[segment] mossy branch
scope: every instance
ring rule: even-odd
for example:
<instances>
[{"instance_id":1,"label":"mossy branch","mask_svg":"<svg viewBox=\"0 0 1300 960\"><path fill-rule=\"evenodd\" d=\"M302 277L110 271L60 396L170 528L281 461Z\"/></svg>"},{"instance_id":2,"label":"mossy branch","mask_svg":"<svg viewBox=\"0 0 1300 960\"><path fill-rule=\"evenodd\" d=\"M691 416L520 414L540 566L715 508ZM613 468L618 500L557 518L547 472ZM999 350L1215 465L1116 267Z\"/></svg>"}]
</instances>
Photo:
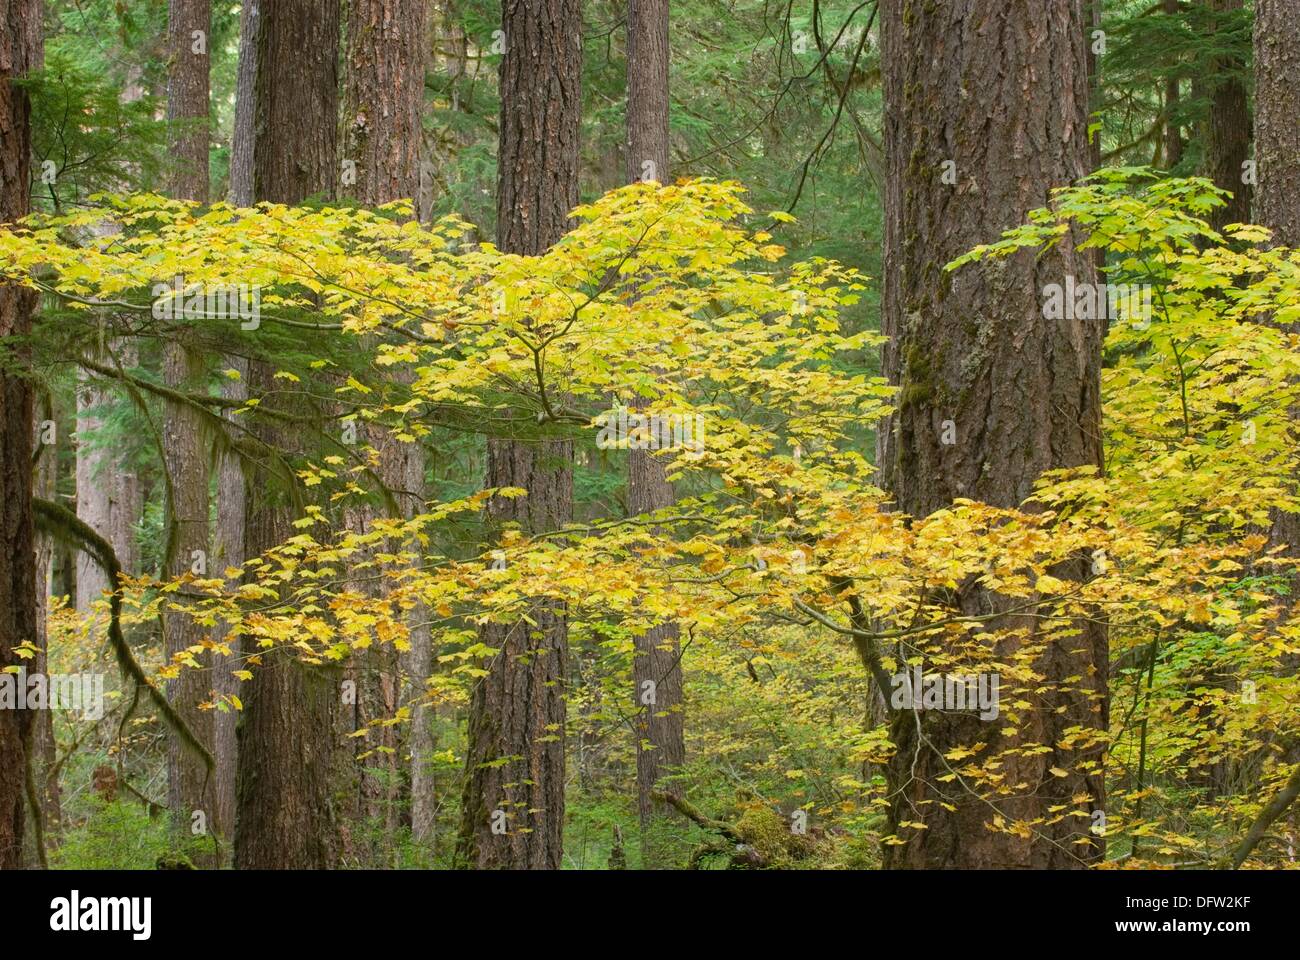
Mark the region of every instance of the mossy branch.
<instances>
[{"instance_id":1,"label":"mossy branch","mask_svg":"<svg viewBox=\"0 0 1300 960\"><path fill-rule=\"evenodd\" d=\"M134 681L137 695L142 689L158 709L167 725L194 754L201 758L210 777L215 769L215 762L209 750L194 734L158 688L151 683L126 643L121 628L121 595L116 589L110 595L110 618L108 628L108 638L122 673ZM73 512L60 504L33 497L33 508L37 529L63 542L72 544L93 557L101 566L112 584L118 584L121 571L121 566L111 545Z\"/></svg>"},{"instance_id":2,"label":"mossy branch","mask_svg":"<svg viewBox=\"0 0 1300 960\"><path fill-rule=\"evenodd\" d=\"M732 824L711 818L684 798L668 791L654 790L651 796L657 801L671 805L688 819L705 829L717 832L735 843L743 843L747 842L736 830Z\"/></svg>"},{"instance_id":3,"label":"mossy branch","mask_svg":"<svg viewBox=\"0 0 1300 960\"><path fill-rule=\"evenodd\" d=\"M1253 823L1245 837L1233 854L1231 862L1231 869L1239 869L1258 843L1263 839L1269 827L1300 795L1300 766L1296 767L1288 781L1278 794L1264 809Z\"/></svg>"}]
</instances>

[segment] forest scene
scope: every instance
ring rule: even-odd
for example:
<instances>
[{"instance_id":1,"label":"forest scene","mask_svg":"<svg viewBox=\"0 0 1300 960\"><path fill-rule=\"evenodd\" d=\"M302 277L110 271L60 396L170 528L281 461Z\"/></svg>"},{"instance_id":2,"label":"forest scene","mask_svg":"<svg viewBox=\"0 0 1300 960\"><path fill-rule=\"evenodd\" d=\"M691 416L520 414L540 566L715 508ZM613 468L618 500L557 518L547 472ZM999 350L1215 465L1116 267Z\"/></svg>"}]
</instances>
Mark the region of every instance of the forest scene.
<instances>
[{"instance_id":1,"label":"forest scene","mask_svg":"<svg viewBox=\"0 0 1300 960\"><path fill-rule=\"evenodd\" d=\"M0 870L1153 871L1300 868L1300 0L0 0Z\"/></svg>"}]
</instances>

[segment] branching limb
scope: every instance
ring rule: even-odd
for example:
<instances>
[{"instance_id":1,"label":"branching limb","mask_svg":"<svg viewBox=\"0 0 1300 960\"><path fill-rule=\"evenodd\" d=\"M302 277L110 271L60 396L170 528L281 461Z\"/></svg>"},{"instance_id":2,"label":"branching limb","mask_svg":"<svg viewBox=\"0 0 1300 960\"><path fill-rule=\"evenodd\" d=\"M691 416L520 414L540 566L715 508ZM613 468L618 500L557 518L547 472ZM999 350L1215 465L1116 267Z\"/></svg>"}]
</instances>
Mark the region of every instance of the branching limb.
<instances>
[{"instance_id":1,"label":"branching limb","mask_svg":"<svg viewBox=\"0 0 1300 960\"><path fill-rule=\"evenodd\" d=\"M684 798L670 792L659 790L654 790L651 795L657 801L669 804L684 816L704 829L714 831L723 835L727 839L739 844L747 842L729 823L711 818Z\"/></svg>"},{"instance_id":2,"label":"branching limb","mask_svg":"<svg viewBox=\"0 0 1300 960\"><path fill-rule=\"evenodd\" d=\"M171 729L192 752L202 759L210 777L214 772L215 762L210 752L199 740L157 687L151 683L126 643L121 628L121 596L116 590L110 596L110 617L107 637L123 674L134 681L137 694L143 689ZM33 507L37 528L60 541L73 544L96 559L112 584L118 584L121 568L113 547L92 528L61 504L33 497Z\"/></svg>"},{"instance_id":3,"label":"branching limb","mask_svg":"<svg viewBox=\"0 0 1300 960\"><path fill-rule=\"evenodd\" d=\"M1265 808L1251 826L1246 836L1232 855L1231 869L1239 869L1252 851L1265 836L1268 829L1300 795L1300 766L1297 766L1286 784L1279 793Z\"/></svg>"}]
</instances>

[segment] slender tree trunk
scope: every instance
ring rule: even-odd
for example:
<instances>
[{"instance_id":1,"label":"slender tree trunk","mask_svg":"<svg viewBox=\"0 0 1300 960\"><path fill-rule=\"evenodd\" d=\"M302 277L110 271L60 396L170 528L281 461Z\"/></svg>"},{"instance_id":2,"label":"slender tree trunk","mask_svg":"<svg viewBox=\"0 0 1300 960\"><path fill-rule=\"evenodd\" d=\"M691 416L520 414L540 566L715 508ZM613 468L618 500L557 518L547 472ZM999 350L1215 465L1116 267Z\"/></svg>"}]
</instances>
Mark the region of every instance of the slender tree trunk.
<instances>
[{"instance_id":1,"label":"slender tree trunk","mask_svg":"<svg viewBox=\"0 0 1300 960\"><path fill-rule=\"evenodd\" d=\"M108 482L111 500L109 525L106 535L113 546L123 570L136 575L140 572L140 549L135 530L143 512L144 490L134 457L135 445L128 440L125 452L116 457ZM125 371L139 366L139 343L132 338L121 338L112 348L116 361ZM110 584L114 590L119 584Z\"/></svg>"},{"instance_id":2,"label":"slender tree trunk","mask_svg":"<svg viewBox=\"0 0 1300 960\"><path fill-rule=\"evenodd\" d=\"M564 811L565 707L568 650L565 611L557 604L538 602L528 622L486 624L478 631L482 642L498 651L473 693L470 711L459 861L483 868L557 868L561 865ZM582 16L580 0L505 0L502 11L505 51L500 74L501 104L498 161L498 246L505 252L539 256L565 233L578 196ZM554 528L572 517L572 441L489 439L487 487L525 487L526 497L494 498L487 511L491 522L515 521L532 533Z\"/></svg>"},{"instance_id":3,"label":"slender tree trunk","mask_svg":"<svg viewBox=\"0 0 1300 960\"><path fill-rule=\"evenodd\" d=\"M654 859L650 827L657 804L652 796L659 778L685 761L682 670L678 623L672 622L657 626L637 638L633 671L637 725L637 773L638 805L642 828L643 865ZM651 180L669 184L669 0L629 0L627 27L627 180ZM628 450L628 509L632 515L668 508L676 501L672 485L667 481L664 461L647 450Z\"/></svg>"},{"instance_id":4,"label":"slender tree trunk","mask_svg":"<svg viewBox=\"0 0 1300 960\"><path fill-rule=\"evenodd\" d=\"M239 696L239 680L233 675L234 664L227 659L213 672L214 695L221 697L226 708L213 711L213 754L215 766L215 819L229 838L232 834L236 815L237 756L237 728L238 714L231 706L229 696ZM223 576L226 569L239 569L244 559L244 547L246 494L243 467L237 454L227 451L219 459L216 482L217 505L215 534L210 555L209 576ZM239 374L238 380L223 377L221 392L224 399L247 400L248 363L241 358L226 357L226 366ZM222 624L214 640L227 640L234 651L238 646L238 638L229 638L230 629Z\"/></svg>"},{"instance_id":5,"label":"slender tree trunk","mask_svg":"<svg viewBox=\"0 0 1300 960\"><path fill-rule=\"evenodd\" d=\"M28 364L25 343L37 297L30 291L14 285L0 285L0 372L0 670L23 663L13 649L37 636L37 616L31 468L33 401L31 385L23 370ZM38 0L0 0L0 224L10 224L28 214L31 152L30 107L27 93L13 82L41 65L41 14ZM0 870L21 868L26 815L24 774L33 713L23 710L0 710Z\"/></svg>"},{"instance_id":6,"label":"slender tree trunk","mask_svg":"<svg viewBox=\"0 0 1300 960\"><path fill-rule=\"evenodd\" d=\"M124 572L139 574L139 552L134 532L143 508L142 489L137 471L129 452L124 452L119 444L92 446L79 442L76 451L76 479L77 515L110 542ZM76 606L79 613L87 613L105 590L117 590L118 584L110 583L106 574L85 550L77 554L77 585ZM77 433L93 434L103 428L104 422L96 410L116 403L117 395L111 387L92 386L88 384L78 391ZM102 363L106 359L128 371L138 364L139 345L129 338L106 339L103 326L95 348ZM140 70L132 69L120 98L123 103L137 102L144 94ZM108 236L121 230L117 224L106 220L92 228L97 235Z\"/></svg>"},{"instance_id":7,"label":"slender tree trunk","mask_svg":"<svg viewBox=\"0 0 1300 960\"><path fill-rule=\"evenodd\" d=\"M252 180L257 38L260 21L260 0L244 0L241 11L234 126L231 143L229 202L237 206L249 206L253 203ZM244 558L246 488L243 464L238 454L228 448L219 457L216 482L217 512L212 554L213 573L240 568ZM229 831L236 821L238 714L230 708L230 696L239 696L239 682L229 667L217 670L213 678L214 691L228 707L215 713L213 724L217 822ZM224 369L235 371L236 377L221 377L221 394L225 399L247 400L248 361L242 356L225 356ZM228 638L229 629L223 626L217 640ZM229 420L234 415L227 411L224 415Z\"/></svg>"},{"instance_id":8,"label":"slender tree trunk","mask_svg":"<svg viewBox=\"0 0 1300 960\"><path fill-rule=\"evenodd\" d=\"M229 201L236 206L250 206L253 202L253 152L256 105L257 52L261 18L261 0L246 0L242 5L236 83L236 104L231 146Z\"/></svg>"},{"instance_id":9,"label":"slender tree trunk","mask_svg":"<svg viewBox=\"0 0 1300 960\"><path fill-rule=\"evenodd\" d=\"M76 468L77 516L111 542L124 572L138 573L139 553L135 536L135 527L142 507L138 477L135 468L118 444L106 444L94 435L104 428L103 409L116 401L114 393L110 388L92 385L91 379L82 374L83 384L78 393ZM86 614L106 590L116 589L98 563L84 550L76 558L77 582L76 609ZM130 340L116 339L105 346L125 371L136 365L137 348Z\"/></svg>"},{"instance_id":10,"label":"slender tree trunk","mask_svg":"<svg viewBox=\"0 0 1300 960\"><path fill-rule=\"evenodd\" d=\"M82 372L78 377L83 383L77 392L76 495L77 516L98 532L107 535L111 526L111 501L109 493L114 471L104 450L91 450L89 436L102 428L102 421L93 412L105 402L106 394L92 386ZM85 551L76 554L76 590L75 605L78 612L84 614L89 612L93 604L109 586L106 574L95 560Z\"/></svg>"},{"instance_id":11,"label":"slender tree trunk","mask_svg":"<svg viewBox=\"0 0 1300 960\"><path fill-rule=\"evenodd\" d=\"M245 711L239 730L237 817L234 858L236 868L328 868L334 864L337 846L336 823L331 794L334 716L339 695L331 671L301 664L289 649L257 650L246 636L245 653L263 655L244 691ZM257 43L252 177L254 199L293 205L312 195L330 195L336 181L338 0L279 0L261 6ZM256 556L292 535L292 512L283 488L292 479L271 476L265 467L257 467L246 488L244 557ZM260 360L249 363L249 393L283 409L270 363ZM262 420L253 425L258 440L281 451L295 450L294 438L273 422Z\"/></svg>"},{"instance_id":12,"label":"slender tree trunk","mask_svg":"<svg viewBox=\"0 0 1300 960\"><path fill-rule=\"evenodd\" d=\"M1086 60L1088 79L1089 103L1089 123L1093 122L1094 115L1101 111L1103 103L1103 95L1100 70L1100 56L1095 46L1094 33L1102 32L1101 28L1104 9L1104 0L1084 0L1083 16L1086 33ZM1093 169L1100 168L1102 161L1101 132L1097 131L1091 138L1090 162Z\"/></svg>"},{"instance_id":13,"label":"slender tree trunk","mask_svg":"<svg viewBox=\"0 0 1300 960\"><path fill-rule=\"evenodd\" d=\"M61 806L59 784L55 769L57 749L53 725L53 710L38 711L33 723L28 757L41 804L47 841L57 830L61 821ZM48 392L35 414L33 427L35 455L38 459L33 479L34 496L51 501L56 499L60 432L52 398ZM30 667L37 673L49 674L48 628L49 599L51 595L52 571L56 542L52 536L38 532L35 537L36 553L35 577L37 612L36 655ZM32 860L39 862L39 855Z\"/></svg>"},{"instance_id":14,"label":"slender tree trunk","mask_svg":"<svg viewBox=\"0 0 1300 960\"><path fill-rule=\"evenodd\" d=\"M663 184L671 182L669 175L669 0L629 0L627 26L627 177L630 182L653 180Z\"/></svg>"},{"instance_id":15,"label":"slender tree trunk","mask_svg":"<svg viewBox=\"0 0 1300 960\"><path fill-rule=\"evenodd\" d=\"M1180 89L1181 77L1176 73L1166 81L1164 103L1165 113L1164 136L1164 165L1166 169L1171 169L1181 162L1183 151L1183 146L1180 122L1177 115L1181 105ZM1179 0L1163 0L1163 13L1175 17L1178 13Z\"/></svg>"},{"instance_id":16,"label":"slender tree trunk","mask_svg":"<svg viewBox=\"0 0 1300 960\"><path fill-rule=\"evenodd\" d=\"M1048 204L1051 189L1068 185L1088 173L1086 34L1080 0L985 0L937 5L917 0L883 1L886 148L888 156L883 313L885 375L900 388L897 411L883 430L880 469L901 511L921 518L963 496L1002 507L1020 505L1045 469L1101 463L1099 397L1101 320L1046 321L1039 295L1044 286L1072 274L1082 284L1096 281L1091 255L1077 251L1068 237L1048 255L1029 252L945 274L944 263L1022 221L1029 210ZM890 728L897 751L888 768L892 828L908 842L885 849L887 867L1072 867L1100 854L1097 843L1072 844L1088 835L1088 818L1066 817L1053 824L1048 808L1087 797L1086 814L1103 806L1102 778L1077 771L1082 758L1058 747L1067 726L1106 729L1105 708L1080 693L1050 693L1019 735L1009 736L971 714L899 710ZM989 803L940 778L948 772L943 755L957 745L986 742L988 756L1030 741L1051 746L1048 753L1009 758L1004 769L1015 795ZM1050 684L1078 675L1103 692L1107 668L1105 632L1082 622L1076 644L1049 647L1036 666ZM953 604L968 613L1005 610L1005 600L968 586L955 592ZM1036 839L1026 841L985 827L996 811L1008 821L1043 817ZM903 828L901 822L920 820L928 829ZM1057 576L1081 576L1079 566Z\"/></svg>"},{"instance_id":17,"label":"slender tree trunk","mask_svg":"<svg viewBox=\"0 0 1300 960\"><path fill-rule=\"evenodd\" d=\"M1243 179L1244 165L1248 157L1251 134L1251 118L1243 75L1245 65L1239 57L1217 59L1214 66L1211 105L1205 137L1206 174L1219 187L1234 194L1225 207L1215 209L1210 216L1211 225L1220 230L1229 223L1249 222L1251 206L1251 186ZM1242 0L1209 0L1210 9L1220 15L1242 10Z\"/></svg>"},{"instance_id":18,"label":"slender tree trunk","mask_svg":"<svg viewBox=\"0 0 1300 960\"><path fill-rule=\"evenodd\" d=\"M1100 69L1100 56L1095 46L1094 34L1100 32L1104 10L1104 0L1084 0L1083 14L1086 33L1086 60L1088 76L1089 106L1089 124L1093 124L1102 110L1104 99ZM1089 159L1090 170L1099 170L1102 165L1102 135L1099 128L1091 137ZM1091 251L1092 261L1095 271L1100 276L1106 260L1105 249L1097 248ZM1109 317L1103 324L1102 335L1103 344L1109 332Z\"/></svg>"},{"instance_id":19,"label":"slender tree trunk","mask_svg":"<svg viewBox=\"0 0 1300 960\"><path fill-rule=\"evenodd\" d=\"M210 0L170 0L168 14L169 63L167 117L174 126L169 140L170 159L176 164L169 191L176 198L207 202L209 189L208 148ZM209 483L206 432L200 412L182 403L166 404L162 434L164 467L168 477L167 576L181 576L189 570L206 577L209 559ZM174 735L168 743L169 806L178 835L200 835L215 830L219 836L228 835L228 824L218 821L217 785L200 759L189 753ZM179 715L209 751L214 749L213 727L214 711L198 710L211 692L210 670L185 669L169 685L169 695ZM202 358L185 348L182 335L163 344L163 381L168 387L185 392L206 392L206 371ZM204 642L208 631L184 613L172 611L163 614L166 651L169 657ZM210 669L211 658L205 652L196 659Z\"/></svg>"}]
</instances>

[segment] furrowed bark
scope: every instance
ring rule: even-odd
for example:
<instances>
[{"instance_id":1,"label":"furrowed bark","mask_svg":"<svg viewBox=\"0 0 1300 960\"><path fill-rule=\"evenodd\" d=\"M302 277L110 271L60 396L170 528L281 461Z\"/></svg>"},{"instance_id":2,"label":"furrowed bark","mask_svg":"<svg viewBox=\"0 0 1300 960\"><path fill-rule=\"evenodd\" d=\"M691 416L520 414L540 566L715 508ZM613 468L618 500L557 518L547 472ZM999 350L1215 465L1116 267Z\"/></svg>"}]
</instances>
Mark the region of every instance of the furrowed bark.
<instances>
[{"instance_id":1,"label":"furrowed bark","mask_svg":"<svg viewBox=\"0 0 1300 960\"><path fill-rule=\"evenodd\" d=\"M637 774L638 806L642 829L643 866L656 859L650 837L652 820L659 806L653 795L661 775L681 766L685 759L683 697L679 624L670 622L655 627L637 637L633 671L637 734ZM669 100L669 0L629 0L627 27L627 181L652 180L662 184L670 183ZM628 450L628 511L633 515L657 511L675 504L674 488L667 480L664 460L648 450ZM639 398L635 406L645 408L647 401Z\"/></svg>"},{"instance_id":2,"label":"furrowed bark","mask_svg":"<svg viewBox=\"0 0 1300 960\"><path fill-rule=\"evenodd\" d=\"M355 184L343 184L342 192L374 207L397 199L420 199L421 106L423 102L427 8L426 0L358 0L349 6L344 107L344 156L355 175ZM363 436L379 453L378 479L392 492L402 517L416 516L422 505L426 457L419 443L402 443L383 427L366 424ZM356 743L358 751L372 751L379 745L389 749L373 752L363 763L357 798L359 809L372 819L384 816L390 829L396 827L399 748L396 727L382 727ZM356 709L350 723L355 730L392 715L403 692L398 689L399 656L389 647L371 647L356 659L358 683ZM420 843L432 845L435 802L431 773L432 733L428 708L418 705L412 714L410 753L412 835ZM432 664L431 641L426 612L417 606L409 615L411 653L405 664L413 680L408 695L421 696ZM361 533L387 511L368 504L349 511L348 527ZM380 597L384 592L383 582L371 578L358 588ZM398 383L410 384L411 372L403 367L393 377ZM375 776L381 768L387 776Z\"/></svg>"},{"instance_id":3,"label":"furrowed bark","mask_svg":"<svg viewBox=\"0 0 1300 960\"><path fill-rule=\"evenodd\" d=\"M234 858L236 868L324 869L334 865L337 853L337 823L332 794L333 729L339 694L334 670L302 664L292 651L280 647L262 651L245 635L244 653L263 657L243 689L245 707L238 733L237 817ZM313 195L330 196L336 177L339 0L279 0L259 6L252 148L253 199L294 205ZM273 476L265 466L257 466L246 487L244 558L255 557L292 535L293 508L286 489L294 479ZM276 409L285 406L271 364L258 359L249 364L248 391ZM291 452L297 448L294 436L268 417L255 424L256 437L270 447Z\"/></svg>"},{"instance_id":4,"label":"furrowed bark","mask_svg":"<svg viewBox=\"0 0 1300 960\"><path fill-rule=\"evenodd\" d=\"M481 642L499 651L491 660L471 699L458 862L481 868L560 868L563 854L565 705L568 649L567 623L562 605L538 601L528 622L484 624L478 631ZM569 212L578 202L582 21L580 0L504 0L502 24L506 51L501 65L497 203L498 245L505 252L540 256L568 230ZM489 439L486 487L523 487L528 495L516 499L494 498L486 512L492 525L513 521L530 533L554 529L571 519L573 441L534 439Z\"/></svg>"},{"instance_id":5,"label":"furrowed bark","mask_svg":"<svg viewBox=\"0 0 1300 960\"><path fill-rule=\"evenodd\" d=\"M28 335L36 298L34 292L12 284L0 284L0 669L22 664L14 648L36 639L37 617L31 469L33 393L25 368L28 362L24 338ZM34 0L0 0L0 224L10 224L28 214L31 173L30 103L26 92L14 83L41 65L40 4ZM21 868L26 815L24 774L32 713L25 710L0 710L0 870Z\"/></svg>"},{"instance_id":6,"label":"furrowed bark","mask_svg":"<svg viewBox=\"0 0 1300 960\"><path fill-rule=\"evenodd\" d=\"M170 123L169 148L174 167L169 191L172 196L204 203L208 200L208 132L210 0L171 0L168 12L169 69L167 115ZM168 499L166 575L176 577L197 569L198 576L208 576L210 510L207 436L202 415L188 404L166 403L162 430L163 454ZM228 836L229 824L221 821L214 778L174 737L168 743L168 803L175 832L181 837L214 830L221 836ZM206 670L185 669L167 685L173 706L209 750L214 749L214 722L218 712L198 709L211 693L212 657L206 651L194 657ZM163 345L163 381L171 389L202 393L206 388L206 370L202 358L184 346L185 331ZM167 656L201 645L208 631L182 611L166 611L162 617Z\"/></svg>"},{"instance_id":7,"label":"furrowed bark","mask_svg":"<svg viewBox=\"0 0 1300 960\"><path fill-rule=\"evenodd\" d=\"M879 467L902 512L921 518L962 497L1002 506L1020 505L1043 470L1100 463L1099 362L1104 320L1045 320L1039 292L1050 282L1096 282L1092 257L1075 249L1069 238L1045 255L1028 252L946 273L944 263L1022 222L1028 210L1047 205L1052 188L1069 185L1088 173L1086 33L1081 0L988 0L936 5L916 0L884 0L885 129L888 160L883 307L884 371L899 389L896 412L882 428ZM1081 693L1056 692L1011 739L973 714L899 710L892 716L891 735L897 749L888 769L892 828L908 842L884 849L887 868L1076 867L1101 856L1100 841L1088 833L1089 820L1066 816L1025 840L985 828L996 812L1008 820L1048 818L1047 808L1085 794L1089 811L1103 808L1102 778L1077 771L1081 755L1057 756L1062 730L1073 725L1105 730L1105 707ZM979 741L992 753L1026 741L1045 744L1052 750L1007 764L1007 782L1019 785L1011 798L986 800L938 779L947 773L946 751ZM1036 666L1050 684L1078 674L1093 694L1103 694L1108 662L1105 632L1082 622L1075 642L1050 646ZM968 587L957 591L953 603L965 613L993 613L1007 604L986 591ZM929 829L902 828L901 822L920 820ZM1082 577L1081 564L1057 575ZM1064 778L1048 773L1053 765L1068 770Z\"/></svg>"}]
</instances>

